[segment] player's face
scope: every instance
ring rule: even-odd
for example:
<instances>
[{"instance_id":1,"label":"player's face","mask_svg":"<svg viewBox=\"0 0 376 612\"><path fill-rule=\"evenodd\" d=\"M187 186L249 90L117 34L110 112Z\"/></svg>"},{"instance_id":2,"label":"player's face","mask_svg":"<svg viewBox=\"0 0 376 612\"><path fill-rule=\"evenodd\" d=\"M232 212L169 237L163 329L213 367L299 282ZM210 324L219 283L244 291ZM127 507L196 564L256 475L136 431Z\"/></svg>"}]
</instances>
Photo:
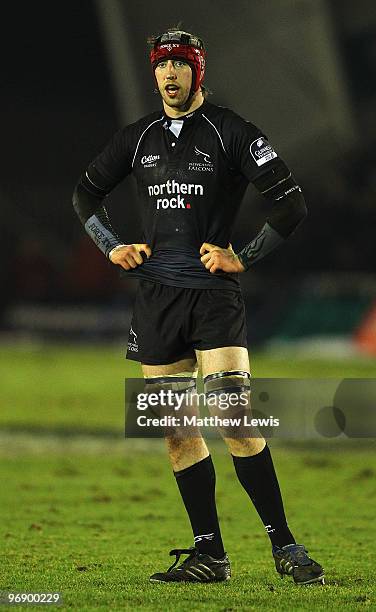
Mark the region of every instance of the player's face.
<instances>
[{"instance_id":1,"label":"player's face","mask_svg":"<svg viewBox=\"0 0 376 612\"><path fill-rule=\"evenodd\" d=\"M158 63L155 70L155 74L159 90L165 105L176 109L183 108L188 99L192 83L192 72L190 66L182 60L166 60Z\"/></svg>"}]
</instances>

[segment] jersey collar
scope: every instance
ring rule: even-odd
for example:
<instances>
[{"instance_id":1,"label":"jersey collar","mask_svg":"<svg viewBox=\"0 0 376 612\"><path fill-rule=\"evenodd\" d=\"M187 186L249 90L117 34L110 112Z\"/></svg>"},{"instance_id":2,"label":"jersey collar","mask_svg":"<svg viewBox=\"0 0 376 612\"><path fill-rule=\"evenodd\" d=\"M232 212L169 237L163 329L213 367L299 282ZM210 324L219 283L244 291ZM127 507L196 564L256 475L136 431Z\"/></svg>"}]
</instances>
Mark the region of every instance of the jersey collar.
<instances>
[{"instance_id":1,"label":"jersey collar","mask_svg":"<svg viewBox=\"0 0 376 612\"><path fill-rule=\"evenodd\" d=\"M183 123L190 123L194 121L201 116L202 112L204 112L205 109L207 105L207 101L205 99L203 103L199 108L188 114L181 117L175 118L170 117L164 112L161 117L165 120L164 125L167 121L167 124L173 120L181 120L185 122Z\"/></svg>"}]
</instances>

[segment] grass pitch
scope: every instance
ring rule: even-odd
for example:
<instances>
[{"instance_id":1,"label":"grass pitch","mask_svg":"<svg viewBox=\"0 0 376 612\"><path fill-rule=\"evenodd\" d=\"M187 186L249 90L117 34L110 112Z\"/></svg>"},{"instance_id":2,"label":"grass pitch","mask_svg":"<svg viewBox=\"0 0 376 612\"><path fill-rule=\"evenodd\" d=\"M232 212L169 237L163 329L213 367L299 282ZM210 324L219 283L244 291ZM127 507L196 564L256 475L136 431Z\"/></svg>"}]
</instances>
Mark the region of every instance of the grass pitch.
<instances>
[{"instance_id":1,"label":"grass pitch","mask_svg":"<svg viewBox=\"0 0 376 612\"><path fill-rule=\"evenodd\" d=\"M374 593L374 562L376 479L374 464L374 444L358 441L292 445L270 442L279 476L290 526L297 537L325 567L327 578L326 586L296 587L289 578L281 580L274 569L268 538L246 494L236 480L231 460L219 441L209 442L217 472L218 507L225 545L232 562L233 578L226 584L193 585L161 585L148 583L148 575L170 566L169 549L192 545L191 531L162 443L122 439L124 363L116 350L46 347L28 352L3 347L0 364L3 374L2 388L1 487L0 492L1 538L0 591L37 592L62 592L63 609L92 610L273 610L376 609ZM254 356L255 376L307 376L310 368L316 368L314 376L372 376L373 362L285 363ZM128 375L137 376L138 365L129 364Z\"/></svg>"}]
</instances>

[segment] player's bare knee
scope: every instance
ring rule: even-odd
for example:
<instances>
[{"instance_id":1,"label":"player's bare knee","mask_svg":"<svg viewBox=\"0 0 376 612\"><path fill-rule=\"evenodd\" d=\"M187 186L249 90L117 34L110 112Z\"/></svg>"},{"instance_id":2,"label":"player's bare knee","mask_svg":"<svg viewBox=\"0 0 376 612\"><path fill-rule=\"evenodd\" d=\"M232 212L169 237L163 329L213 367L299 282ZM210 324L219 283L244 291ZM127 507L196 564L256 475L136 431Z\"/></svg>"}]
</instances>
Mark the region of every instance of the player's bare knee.
<instances>
[{"instance_id":1,"label":"player's bare knee","mask_svg":"<svg viewBox=\"0 0 376 612\"><path fill-rule=\"evenodd\" d=\"M260 435L259 437L247 438L228 438L224 437L225 442L229 451L232 455L237 456L243 457L252 456L257 454L263 450L266 444L265 439Z\"/></svg>"},{"instance_id":2,"label":"player's bare knee","mask_svg":"<svg viewBox=\"0 0 376 612\"><path fill-rule=\"evenodd\" d=\"M209 454L206 444L202 437L190 438L177 438L174 436L167 436L166 440L169 457L174 471L177 471L191 466L208 456Z\"/></svg>"},{"instance_id":3,"label":"player's bare knee","mask_svg":"<svg viewBox=\"0 0 376 612\"><path fill-rule=\"evenodd\" d=\"M173 436L166 436L165 438L169 452L176 454L186 454L201 448L205 443L201 435L194 438L189 438Z\"/></svg>"}]
</instances>

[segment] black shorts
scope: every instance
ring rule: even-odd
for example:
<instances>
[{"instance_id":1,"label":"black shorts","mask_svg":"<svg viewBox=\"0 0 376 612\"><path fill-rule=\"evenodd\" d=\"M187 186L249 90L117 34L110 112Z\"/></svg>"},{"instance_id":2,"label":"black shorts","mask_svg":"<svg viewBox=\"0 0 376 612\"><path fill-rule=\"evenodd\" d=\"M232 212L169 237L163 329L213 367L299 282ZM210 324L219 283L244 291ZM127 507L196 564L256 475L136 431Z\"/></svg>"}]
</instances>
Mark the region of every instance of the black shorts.
<instances>
[{"instance_id":1,"label":"black shorts","mask_svg":"<svg viewBox=\"0 0 376 612\"><path fill-rule=\"evenodd\" d=\"M136 296L132 321L128 341L127 358L150 365L160 365L172 363L188 357L195 357L194 349L203 350L231 346L247 347L245 309L242 293L236 290L208 289L194 289L169 286L149 281L140 280Z\"/></svg>"}]
</instances>

